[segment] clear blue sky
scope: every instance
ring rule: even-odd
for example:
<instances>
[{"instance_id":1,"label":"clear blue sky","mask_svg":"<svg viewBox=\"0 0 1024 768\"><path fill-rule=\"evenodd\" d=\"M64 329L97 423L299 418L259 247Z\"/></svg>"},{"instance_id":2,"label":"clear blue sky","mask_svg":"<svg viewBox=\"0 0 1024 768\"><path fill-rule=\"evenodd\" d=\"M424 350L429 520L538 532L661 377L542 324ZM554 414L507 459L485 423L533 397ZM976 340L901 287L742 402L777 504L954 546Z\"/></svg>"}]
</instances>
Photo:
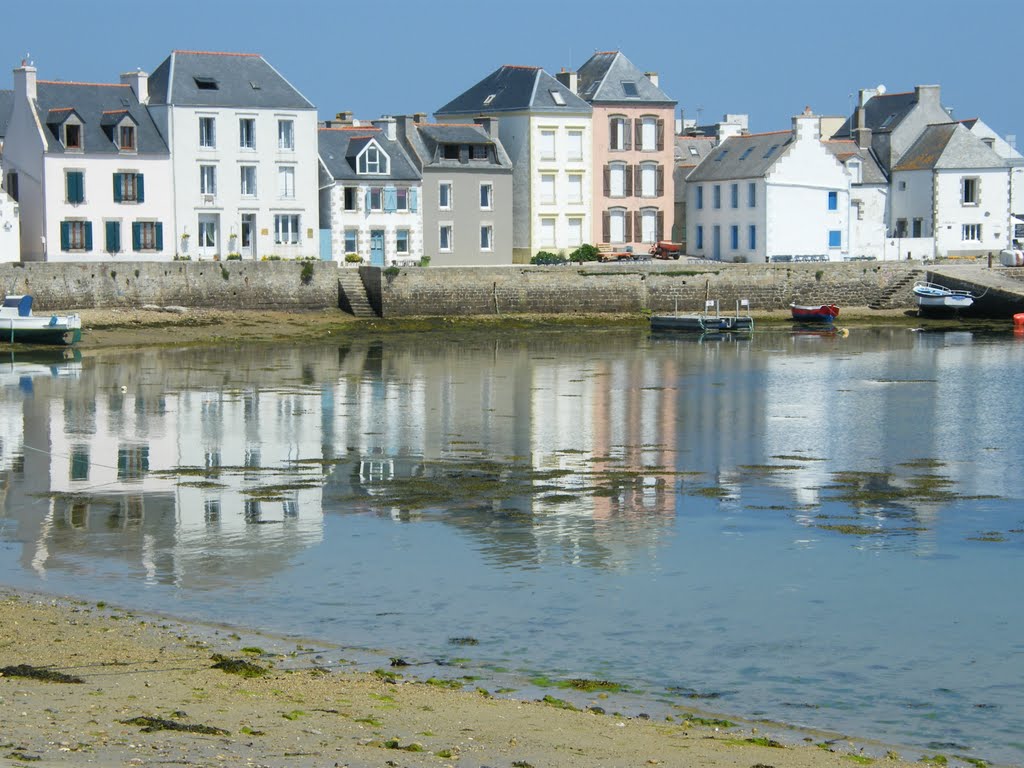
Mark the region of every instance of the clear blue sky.
<instances>
[{"instance_id":1,"label":"clear blue sky","mask_svg":"<svg viewBox=\"0 0 1024 768\"><path fill-rule=\"evenodd\" d=\"M753 131L788 129L790 117L809 105L818 114L848 114L857 89L883 84L892 92L910 90L917 84L940 84L944 106L952 107L956 118L980 117L1001 135L1016 134L1024 147L1024 40L1018 35L1024 12L1020 0L856 0L844 3L809 0L665 1L661 0L566 2L555 0L515 0L501 4L458 0L405 1L313 0L177 0L161 3L89 3L54 0L6 3L3 15L7 73L0 80L0 88L11 88L10 72L28 52L43 78L116 83L119 73L139 68L151 72L172 49L259 52L316 105L322 118L349 109L362 118L420 111L431 113L503 63L537 65L551 72L580 66L595 50L621 49L640 69L658 71L663 88L687 115L711 123L726 113L748 113Z\"/></svg>"}]
</instances>

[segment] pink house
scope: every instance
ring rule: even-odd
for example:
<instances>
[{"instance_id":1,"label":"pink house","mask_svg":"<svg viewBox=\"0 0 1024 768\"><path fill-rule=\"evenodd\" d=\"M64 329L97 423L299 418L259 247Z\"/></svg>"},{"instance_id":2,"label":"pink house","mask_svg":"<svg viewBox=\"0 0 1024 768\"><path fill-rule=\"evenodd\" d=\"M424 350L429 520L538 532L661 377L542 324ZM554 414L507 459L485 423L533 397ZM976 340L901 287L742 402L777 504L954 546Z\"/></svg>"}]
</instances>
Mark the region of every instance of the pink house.
<instances>
[{"instance_id":1,"label":"pink house","mask_svg":"<svg viewBox=\"0 0 1024 768\"><path fill-rule=\"evenodd\" d=\"M562 72L556 77L593 107L593 155L594 185L592 242L632 247L635 252L645 252L653 242L671 237L674 214L674 117L676 103L660 89L656 73L643 73L619 51L595 53L576 73Z\"/></svg>"}]
</instances>

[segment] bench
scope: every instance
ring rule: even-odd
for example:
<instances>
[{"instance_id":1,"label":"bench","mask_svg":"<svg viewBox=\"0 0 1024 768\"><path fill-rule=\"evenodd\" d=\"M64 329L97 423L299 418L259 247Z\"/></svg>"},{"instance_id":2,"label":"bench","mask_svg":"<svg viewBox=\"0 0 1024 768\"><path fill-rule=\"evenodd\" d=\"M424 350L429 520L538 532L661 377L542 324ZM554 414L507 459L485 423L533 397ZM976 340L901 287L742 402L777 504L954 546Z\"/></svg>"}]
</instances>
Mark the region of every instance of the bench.
<instances>
[{"instance_id":1,"label":"bench","mask_svg":"<svg viewBox=\"0 0 1024 768\"><path fill-rule=\"evenodd\" d=\"M622 249L618 249L614 246L609 244L602 244L597 246L600 261L604 262L622 260L634 260L635 256L630 245Z\"/></svg>"}]
</instances>

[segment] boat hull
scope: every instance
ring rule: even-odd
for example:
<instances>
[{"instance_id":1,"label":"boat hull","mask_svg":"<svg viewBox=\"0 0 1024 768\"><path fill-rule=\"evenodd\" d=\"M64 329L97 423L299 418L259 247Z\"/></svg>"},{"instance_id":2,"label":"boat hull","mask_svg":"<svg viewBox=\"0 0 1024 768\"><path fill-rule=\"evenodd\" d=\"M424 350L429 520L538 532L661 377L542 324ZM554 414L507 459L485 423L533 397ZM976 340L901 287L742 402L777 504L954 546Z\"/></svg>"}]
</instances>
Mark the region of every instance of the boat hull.
<instances>
[{"instance_id":1,"label":"boat hull","mask_svg":"<svg viewBox=\"0 0 1024 768\"><path fill-rule=\"evenodd\" d=\"M792 319L803 322L832 323L839 312L839 308L835 305L821 305L809 306L790 304Z\"/></svg>"},{"instance_id":2,"label":"boat hull","mask_svg":"<svg viewBox=\"0 0 1024 768\"><path fill-rule=\"evenodd\" d=\"M694 315L652 315L650 319L651 330L656 331L691 332L699 333L722 332L745 332L753 330L753 318L748 316L716 316Z\"/></svg>"},{"instance_id":3,"label":"boat hull","mask_svg":"<svg viewBox=\"0 0 1024 768\"><path fill-rule=\"evenodd\" d=\"M19 320L39 320L39 322L11 322L5 318L0 318L0 342L7 343L39 344L44 345L70 345L81 341L81 327L73 322L61 322L53 323L44 318L19 318Z\"/></svg>"}]
</instances>

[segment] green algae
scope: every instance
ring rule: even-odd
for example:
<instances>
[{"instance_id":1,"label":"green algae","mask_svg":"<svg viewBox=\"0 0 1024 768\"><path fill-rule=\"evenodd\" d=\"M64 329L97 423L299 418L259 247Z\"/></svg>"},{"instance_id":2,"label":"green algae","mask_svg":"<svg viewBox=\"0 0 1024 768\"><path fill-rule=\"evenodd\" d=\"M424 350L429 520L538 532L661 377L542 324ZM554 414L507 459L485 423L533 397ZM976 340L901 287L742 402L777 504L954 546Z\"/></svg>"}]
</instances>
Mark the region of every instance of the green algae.
<instances>
[{"instance_id":1,"label":"green algae","mask_svg":"<svg viewBox=\"0 0 1024 768\"><path fill-rule=\"evenodd\" d=\"M211 667L220 670L226 673L238 675L245 678L252 678L265 676L270 672L267 668L257 665L243 659L234 659L223 656L219 654L216 654L212 657L215 663Z\"/></svg>"},{"instance_id":2,"label":"green algae","mask_svg":"<svg viewBox=\"0 0 1024 768\"><path fill-rule=\"evenodd\" d=\"M119 721L123 724L141 726L142 732L175 731L208 735L230 735L229 731L216 727L200 724L188 724L173 720L148 716L139 716Z\"/></svg>"},{"instance_id":3,"label":"green algae","mask_svg":"<svg viewBox=\"0 0 1024 768\"><path fill-rule=\"evenodd\" d=\"M46 682L73 684L84 684L84 680L76 676L54 671L45 667L38 667L26 664L0 667L0 675L7 677L17 677Z\"/></svg>"}]
</instances>

